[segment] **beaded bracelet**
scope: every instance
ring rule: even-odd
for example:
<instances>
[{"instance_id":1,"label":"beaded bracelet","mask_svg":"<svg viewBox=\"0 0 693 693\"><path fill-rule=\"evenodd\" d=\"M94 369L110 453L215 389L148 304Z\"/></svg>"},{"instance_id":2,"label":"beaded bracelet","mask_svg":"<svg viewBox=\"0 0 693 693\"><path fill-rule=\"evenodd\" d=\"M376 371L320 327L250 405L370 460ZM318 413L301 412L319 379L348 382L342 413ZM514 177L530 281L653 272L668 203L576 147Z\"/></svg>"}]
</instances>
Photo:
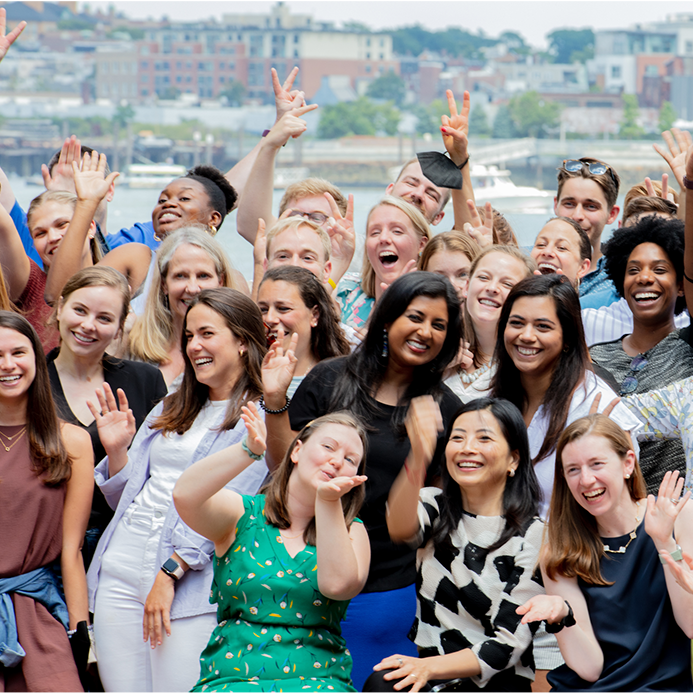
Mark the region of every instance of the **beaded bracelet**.
<instances>
[{"instance_id":1,"label":"beaded bracelet","mask_svg":"<svg viewBox=\"0 0 693 693\"><path fill-rule=\"evenodd\" d=\"M281 408L276 410L272 410L267 408L264 402L264 398L265 397L261 396L259 402L260 407L268 414L279 414L283 413L288 410L290 405L291 399L290 397L286 396L286 404Z\"/></svg>"}]
</instances>

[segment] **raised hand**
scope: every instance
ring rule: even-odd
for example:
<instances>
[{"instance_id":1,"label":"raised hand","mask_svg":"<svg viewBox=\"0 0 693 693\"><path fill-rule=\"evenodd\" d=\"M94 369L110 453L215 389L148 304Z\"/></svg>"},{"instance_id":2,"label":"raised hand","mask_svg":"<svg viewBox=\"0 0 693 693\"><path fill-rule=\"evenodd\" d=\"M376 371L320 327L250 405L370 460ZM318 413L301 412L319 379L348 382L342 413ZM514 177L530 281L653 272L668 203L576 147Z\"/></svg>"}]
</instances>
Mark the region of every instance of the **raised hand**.
<instances>
[{"instance_id":1,"label":"raised hand","mask_svg":"<svg viewBox=\"0 0 693 693\"><path fill-rule=\"evenodd\" d=\"M491 202L485 202L485 217L483 221L473 200L467 200L467 204L469 212L472 218L472 223L465 223L463 227L463 231L476 241L482 249L493 245L493 212Z\"/></svg>"},{"instance_id":2,"label":"raised hand","mask_svg":"<svg viewBox=\"0 0 693 693\"><path fill-rule=\"evenodd\" d=\"M654 149L663 157L671 169L681 189L684 189L683 178L686 173L687 152L693 143L693 139L688 131L681 130L677 128L673 128L662 133L663 138L667 144L667 148L657 144L653 145Z\"/></svg>"},{"instance_id":3,"label":"raised hand","mask_svg":"<svg viewBox=\"0 0 693 693\"><path fill-rule=\"evenodd\" d=\"M410 459L413 465L423 471L431 461L436 447L438 435L443 429L443 421L439 406L429 394L412 399L405 420L405 425L411 446L411 452Z\"/></svg>"},{"instance_id":4,"label":"raised hand","mask_svg":"<svg viewBox=\"0 0 693 693\"><path fill-rule=\"evenodd\" d=\"M46 189L52 191L64 191L74 193L76 192L75 188L73 164L81 165L81 141L74 135L66 139L61 149L58 161L50 171L45 163L41 168L42 175Z\"/></svg>"},{"instance_id":5,"label":"raised hand","mask_svg":"<svg viewBox=\"0 0 693 693\"><path fill-rule=\"evenodd\" d=\"M272 68L271 73L273 88L275 96L276 114L276 122L278 122L284 114L294 108L294 101L299 94L301 98L298 106L305 105L305 96L303 92L291 89L299 71L299 67L294 67L286 79L283 84L280 83L276 69Z\"/></svg>"},{"instance_id":6,"label":"raised hand","mask_svg":"<svg viewBox=\"0 0 693 693\"><path fill-rule=\"evenodd\" d=\"M681 496L685 478L679 476L679 471L670 472L665 474L660 486L657 497L650 494L647 499L647 511L645 517L645 530L652 539L658 549L670 545L676 519L690 497L690 490Z\"/></svg>"},{"instance_id":7,"label":"raised hand","mask_svg":"<svg viewBox=\"0 0 693 693\"><path fill-rule=\"evenodd\" d=\"M661 194L658 194L651 179L647 176L644 181L645 186L648 196L653 197L659 197L662 199L669 199L668 182L668 174L664 173L666 174L662 174L661 183Z\"/></svg>"},{"instance_id":8,"label":"raised hand","mask_svg":"<svg viewBox=\"0 0 693 693\"><path fill-rule=\"evenodd\" d=\"M284 334L283 329L279 327L279 333L276 340L270 347L263 360L261 370L265 402L271 409L280 408L284 405L283 401L295 372L297 360L295 352L298 341L298 333L292 333L287 349L284 349ZM273 406L276 400L281 401L277 406Z\"/></svg>"},{"instance_id":9,"label":"raised hand","mask_svg":"<svg viewBox=\"0 0 693 693\"><path fill-rule=\"evenodd\" d=\"M72 161L72 167L76 192L79 199L99 203L106 197L111 186L120 174L114 171L105 177L107 162L106 155L94 151L85 153L82 162L81 171L76 162Z\"/></svg>"},{"instance_id":10,"label":"raised hand","mask_svg":"<svg viewBox=\"0 0 693 693\"><path fill-rule=\"evenodd\" d=\"M441 116L442 127L441 131L446 149L452 161L458 166L464 163L468 155L468 133L470 106L470 96L468 91L464 91L462 108L458 114L455 98L452 91L447 89L446 93L450 114Z\"/></svg>"},{"instance_id":11,"label":"raised hand","mask_svg":"<svg viewBox=\"0 0 693 693\"><path fill-rule=\"evenodd\" d=\"M339 274L339 279L347 271L355 253L356 237L353 220L354 212L353 195L349 194L346 213L343 217L332 195L326 192L324 195L330 206L332 216L326 223L324 227L330 237L331 243L331 253L330 258L332 262L334 275Z\"/></svg>"},{"instance_id":12,"label":"raised hand","mask_svg":"<svg viewBox=\"0 0 693 693\"><path fill-rule=\"evenodd\" d=\"M7 53L10 47L23 31L27 24L25 21L20 22L9 34L6 34L6 12L5 8L0 8L0 61L2 61Z\"/></svg>"},{"instance_id":13,"label":"raised hand","mask_svg":"<svg viewBox=\"0 0 693 693\"><path fill-rule=\"evenodd\" d=\"M264 420L260 415L255 402L250 402L247 406L243 406L241 410L241 417L245 424L248 438L247 443L249 449L255 454L261 455L265 453L266 447L267 430Z\"/></svg>"},{"instance_id":14,"label":"raised hand","mask_svg":"<svg viewBox=\"0 0 693 693\"><path fill-rule=\"evenodd\" d=\"M297 138L307 130L307 123L301 119L302 115L318 108L317 104L305 105L304 100L301 94L297 94L291 103L291 108L285 112L272 128L263 141L263 145L272 147L278 150L282 147L292 138Z\"/></svg>"},{"instance_id":15,"label":"raised hand","mask_svg":"<svg viewBox=\"0 0 693 693\"><path fill-rule=\"evenodd\" d=\"M253 259L255 265L262 265L264 260L266 257L266 226L265 221L261 218L259 218L257 231L254 244L253 245Z\"/></svg>"},{"instance_id":16,"label":"raised hand","mask_svg":"<svg viewBox=\"0 0 693 693\"><path fill-rule=\"evenodd\" d=\"M339 500L344 495L354 488L361 485L367 481L367 476L363 475L357 475L350 477L342 476L326 481L320 483L316 491L316 499L330 502Z\"/></svg>"},{"instance_id":17,"label":"raised hand","mask_svg":"<svg viewBox=\"0 0 693 693\"><path fill-rule=\"evenodd\" d=\"M102 390L96 390L96 394L99 404L99 409L88 399L87 405L95 419L100 440L109 457L112 453L121 452L128 448L136 432L136 423L132 411L129 407L127 397L122 389L117 389L118 403L109 384L105 383Z\"/></svg>"}]
</instances>

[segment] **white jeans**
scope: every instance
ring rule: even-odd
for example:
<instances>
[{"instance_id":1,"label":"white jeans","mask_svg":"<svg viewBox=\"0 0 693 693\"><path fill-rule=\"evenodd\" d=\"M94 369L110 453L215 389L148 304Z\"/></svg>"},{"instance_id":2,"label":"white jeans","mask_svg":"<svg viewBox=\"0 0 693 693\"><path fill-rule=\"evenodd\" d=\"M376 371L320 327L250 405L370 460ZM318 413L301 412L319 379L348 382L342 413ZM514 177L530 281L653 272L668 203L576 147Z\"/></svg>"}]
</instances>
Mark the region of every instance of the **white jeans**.
<instances>
[{"instance_id":1,"label":"white jeans","mask_svg":"<svg viewBox=\"0 0 693 693\"><path fill-rule=\"evenodd\" d=\"M94 626L99 672L105 691L189 691L198 680L200 673L199 657L217 623L216 614L212 613L171 621L171 637L164 635L162 645L154 649L143 638L144 604L160 568L156 558L165 512L144 511L131 505L118 525L103 557L95 603Z\"/></svg>"}]
</instances>

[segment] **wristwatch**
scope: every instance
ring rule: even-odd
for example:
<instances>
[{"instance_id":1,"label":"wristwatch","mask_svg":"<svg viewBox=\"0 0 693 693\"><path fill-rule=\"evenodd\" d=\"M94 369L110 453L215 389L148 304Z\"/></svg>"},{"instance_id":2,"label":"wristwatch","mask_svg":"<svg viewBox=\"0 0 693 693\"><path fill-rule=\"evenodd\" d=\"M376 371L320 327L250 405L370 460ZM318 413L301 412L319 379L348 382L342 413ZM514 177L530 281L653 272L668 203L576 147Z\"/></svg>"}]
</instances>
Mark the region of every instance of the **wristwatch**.
<instances>
[{"instance_id":1,"label":"wristwatch","mask_svg":"<svg viewBox=\"0 0 693 693\"><path fill-rule=\"evenodd\" d=\"M176 560L172 558L170 558L161 566L161 570L175 581L177 581L184 576L185 572L184 570Z\"/></svg>"},{"instance_id":2,"label":"wristwatch","mask_svg":"<svg viewBox=\"0 0 693 693\"><path fill-rule=\"evenodd\" d=\"M565 627L573 627L576 623L572 609L569 603L565 599L565 603L568 608L568 614L559 622L552 624L546 622L546 626L545 628L547 633L554 634L560 632Z\"/></svg>"}]
</instances>

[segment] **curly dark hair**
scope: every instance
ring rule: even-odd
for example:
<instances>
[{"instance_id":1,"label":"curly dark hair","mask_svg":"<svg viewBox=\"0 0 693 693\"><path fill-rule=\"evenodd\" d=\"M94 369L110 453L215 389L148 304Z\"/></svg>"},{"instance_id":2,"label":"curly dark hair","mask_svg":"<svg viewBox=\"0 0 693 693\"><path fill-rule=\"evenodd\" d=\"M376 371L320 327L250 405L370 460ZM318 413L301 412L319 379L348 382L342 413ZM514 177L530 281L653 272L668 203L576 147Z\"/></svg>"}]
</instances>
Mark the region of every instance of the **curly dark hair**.
<instances>
[{"instance_id":1,"label":"curly dark hair","mask_svg":"<svg viewBox=\"0 0 693 693\"><path fill-rule=\"evenodd\" d=\"M223 223L224 218L235 207L238 197L237 192L224 176L223 172L211 165L198 165L187 172L186 177L192 178L202 184L209 196L211 207L221 215L220 228Z\"/></svg>"},{"instance_id":2,"label":"curly dark hair","mask_svg":"<svg viewBox=\"0 0 693 693\"><path fill-rule=\"evenodd\" d=\"M678 219L667 219L651 215L643 218L634 225L616 230L604 247L605 263L605 271L614 284L619 295L624 298L624 281L627 264L630 256L637 246L644 243L653 243L661 247L667 255L675 270L678 283L683 281L684 263L684 222ZM685 297L678 297L675 306L675 315L680 313L686 308Z\"/></svg>"}]
</instances>

